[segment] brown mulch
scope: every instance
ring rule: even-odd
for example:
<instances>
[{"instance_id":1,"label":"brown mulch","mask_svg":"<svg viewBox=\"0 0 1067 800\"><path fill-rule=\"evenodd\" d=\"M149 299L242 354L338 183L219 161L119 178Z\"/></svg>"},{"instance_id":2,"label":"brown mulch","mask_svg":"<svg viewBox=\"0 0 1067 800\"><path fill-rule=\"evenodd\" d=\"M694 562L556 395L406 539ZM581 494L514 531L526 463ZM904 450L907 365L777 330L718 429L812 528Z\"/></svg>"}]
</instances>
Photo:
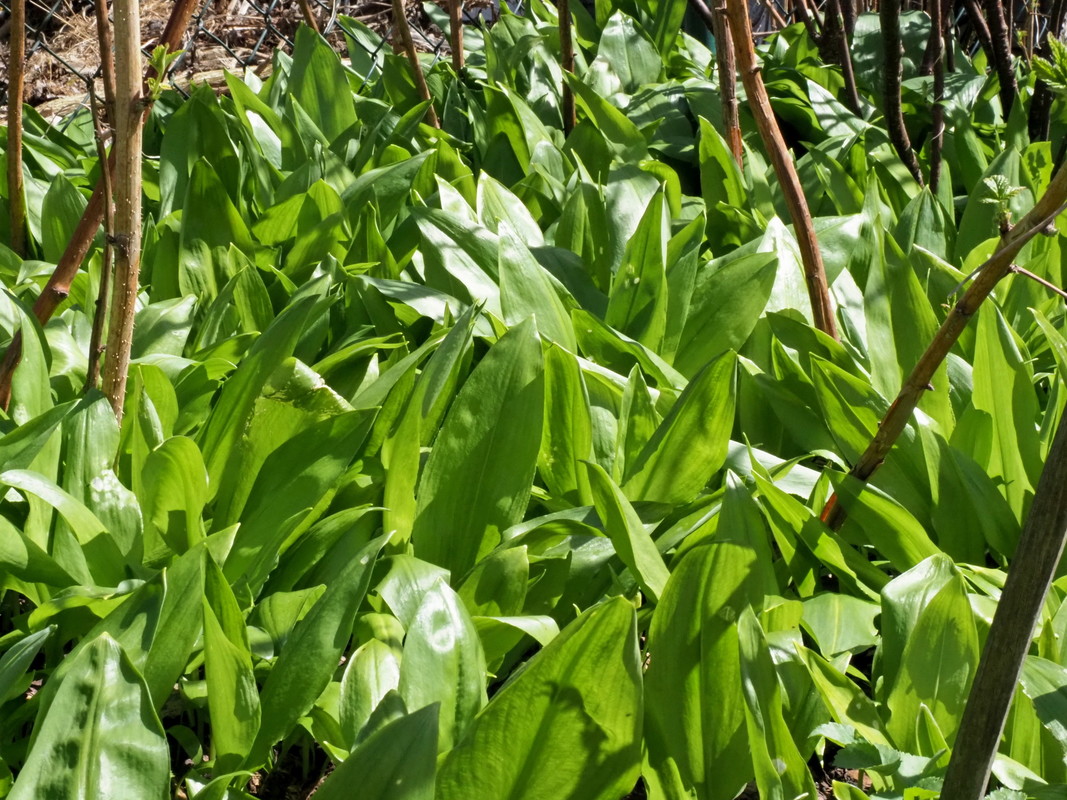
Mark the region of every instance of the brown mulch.
<instances>
[{"instance_id":1,"label":"brown mulch","mask_svg":"<svg viewBox=\"0 0 1067 800\"><path fill-rule=\"evenodd\" d=\"M298 0L282 0L272 5L268 18L258 9L269 5L261 0L208 0L183 44L184 52L170 78L181 87L193 82L223 83L222 70L238 72L247 67L262 75L269 66L274 49L291 42L300 23L304 20ZM26 103L39 109L46 118L66 114L87 102L86 77L95 73L100 62L93 5L89 0L59 0L55 15L47 13L58 0L28 0L29 51L26 67ZM340 14L353 17L385 37L391 31L392 15L390 0L333 0L329 10L314 4L315 19L320 29ZM166 0L142 0L142 42L149 50L162 34L173 3ZM0 9L0 123L6 123L10 18ZM415 35L416 45L430 51L444 36L423 14L419 3L408 3L410 25L423 35ZM339 51L345 48L341 31L334 25L327 38ZM40 28L44 47L34 48L35 33Z\"/></svg>"}]
</instances>

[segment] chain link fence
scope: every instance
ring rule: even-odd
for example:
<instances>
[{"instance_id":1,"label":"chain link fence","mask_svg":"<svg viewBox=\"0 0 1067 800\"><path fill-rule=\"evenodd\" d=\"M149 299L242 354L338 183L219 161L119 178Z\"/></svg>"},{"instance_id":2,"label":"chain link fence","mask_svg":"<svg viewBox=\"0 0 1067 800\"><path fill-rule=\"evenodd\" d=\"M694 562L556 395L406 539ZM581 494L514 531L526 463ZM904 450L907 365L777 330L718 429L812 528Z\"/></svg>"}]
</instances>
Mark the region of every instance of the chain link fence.
<instances>
[{"instance_id":1,"label":"chain link fence","mask_svg":"<svg viewBox=\"0 0 1067 800\"><path fill-rule=\"evenodd\" d=\"M197 9L183 42L181 55L172 66L169 79L174 87L183 91L192 81L221 85L224 71L239 72L249 69L264 75L276 48L291 51L296 30L310 12L319 31L341 52L345 52L346 18L354 19L372 29L382 40L373 51L366 37L348 37L365 48L372 57L394 40L392 4L387 0L205 0ZM99 56L93 0L27 0L26 102L38 108L46 118L65 115L89 102L89 83L99 79ZM435 60L449 53L447 37L432 21L418 2L408 2L408 19L417 50L433 54ZM142 40L147 56L163 32L173 4L164 0L150 0L141 4ZM2 48L0 52L0 111L6 117L9 48ZM0 40L6 42L11 29L10 0L0 0ZM485 16L481 6L474 11Z\"/></svg>"}]
</instances>

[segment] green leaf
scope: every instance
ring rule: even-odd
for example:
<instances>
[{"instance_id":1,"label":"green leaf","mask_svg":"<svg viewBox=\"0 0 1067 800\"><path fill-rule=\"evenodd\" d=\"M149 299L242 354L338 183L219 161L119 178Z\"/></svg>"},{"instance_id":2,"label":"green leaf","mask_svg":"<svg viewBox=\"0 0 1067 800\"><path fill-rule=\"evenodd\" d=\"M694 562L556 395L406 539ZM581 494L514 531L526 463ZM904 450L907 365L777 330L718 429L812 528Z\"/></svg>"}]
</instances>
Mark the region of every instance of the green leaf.
<instances>
[{"instance_id":1,"label":"green leaf","mask_svg":"<svg viewBox=\"0 0 1067 800\"><path fill-rule=\"evenodd\" d=\"M160 548L164 545L174 553L181 554L205 537L201 516L209 496L208 477L200 451L193 440L186 437L172 437L151 452L145 462L142 476L143 496L142 511L145 523L145 561L149 563L167 556Z\"/></svg>"},{"instance_id":2,"label":"green leaf","mask_svg":"<svg viewBox=\"0 0 1067 800\"><path fill-rule=\"evenodd\" d=\"M41 206L41 237L42 255L45 260L52 263L58 263L67 247L87 205L86 199L64 175L58 175L52 181Z\"/></svg>"},{"instance_id":3,"label":"green leaf","mask_svg":"<svg viewBox=\"0 0 1067 800\"><path fill-rule=\"evenodd\" d=\"M591 408L587 390L576 356L552 344L544 351L545 387L545 408L538 471L548 491L555 497L564 499L574 506L591 504L591 497L587 476L580 463L593 455Z\"/></svg>"},{"instance_id":4,"label":"green leaf","mask_svg":"<svg viewBox=\"0 0 1067 800\"><path fill-rule=\"evenodd\" d=\"M763 601L761 582L753 577L757 563L755 550L735 542L720 542L713 538L689 550L674 567L660 603L653 612L648 644L650 663L645 675L647 765L658 781L681 796L696 796L711 800L731 800L753 776L741 683L737 620L743 608Z\"/></svg>"},{"instance_id":5,"label":"green leaf","mask_svg":"<svg viewBox=\"0 0 1067 800\"><path fill-rule=\"evenodd\" d=\"M517 800L530 797L569 797L593 800L614 800L633 788L639 770L641 731L641 678L633 608L624 599L615 598L584 612L531 660L521 672L497 694L476 719L466 739L445 755L437 777L437 800Z\"/></svg>"},{"instance_id":6,"label":"green leaf","mask_svg":"<svg viewBox=\"0 0 1067 800\"><path fill-rule=\"evenodd\" d=\"M204 663L208 705L211 719L211 745L216 772L224 773L239 768L255 739L260 723L260 706L244 618L231 589L214 560L209 557L206 563L203 603Z\"/></svg>"},{"instance_id":7,"label":"green leaf","mask_svg":"<svg viewBox=\"0 0 1067 800\"><path fill-rule=\"evenodd\" d=\"M103 634L81 649L73 659L39 727L35 742L10 794L10 800L36 800L49 797L94 800L114 797L116 787L129 796L154 800L163 800L170 796L170 758L168 745L144 681L115 640Z\"/></svg>"},{"instance_id":8,"label":"green leaf","mask_svg":"<svg viewBox=\"0 0 1067 800\"><path fill-rule=\"evenodd\" d=\"M577 305L563 287L538 262L514 230L507 223L501 223L499 230L499 272L501 305L505 321L510 325L516 325L532 315L538 331L546 341L555 343L573 353L577 348L569 310ZM570 301L566 305L562 297Z\"/></svg>"},{"instance_id":9,"label":"green leaf","mask_svg":"<svg viewBox=\"0 0 1067 800\"><path fill-rule=\"evenodd\" d=\"M6 651L0 661L0 706L25 691L27 681L24 681L25 674L46 640L56 631L56 627L48 627L20 639Z\"/></svg>"},{"instance_id":10,"label":"green leaf","mask_svg":"<svg viewBox=\"0 0 1067 800\"><path fill-rule=\"evenodd\" d=\"M272 668L261 693L262 723L254 744L245 762L246 768L253 768L264 762L268 748L288 735L300 717L307 713L331 680L350 637L355 616L367 590L375 560L388 537L380 537L367 544L335 579L308 614L295 628Z\"/></svg>"},{"instance_id":11,"label":"green leaf","mask_svg":"<svg viewBox=\"0 0 1067 800\"><path fill-rule=\"evenodd\" d=\"M729 351L717 358L696 375L680 396L645 448L623 486L626 496L634 501L641 500L678 504L692 500L707 484L724 463L733 426L736 379L736 355Z\"/></svg>"},{"instance_id":12,"label":"green leaf","mask_svg":"<svg viewBox=\"0 0 1067 800\"><path fill-rule=\"evenodd\" d=\"M775 280L777 260L773 253L758 253L731 260L715 269L713 265L702 271L694 289L691 304L679 341L678 350L673 363L676 369L688 376L694 375L711 360L727 350L739 350L748 339L767 305Z\"/></svg>"},{"instance_id":13,"label":"green leaf","mask_svg":"<svg viewBox=\"0 0 1067 800\"><path fill-rule=\"evenodd\" d=\"M880 639L873 620L881 613L879 605L847 595L828 592L817 595L804 601L803 622L825 658L833 658L843 653L860 651L876 645Z\"/></svg>"},{"instance_id":14,"label":"green leaf","mask_svg":"<svg viewBox=\"0 0 1067 800\"><path fill-rule=\"evenodd\" d=\"M813 798L818 796L804 757L798 750L783 716L781 689L765 635L752 609L748 607L742 611L738 624L739 648L746 723L757 785L762 799L769 800L792 800L799 797Z\"/></svg>"},{"instance_id":15,"label":"green leaf","mask_svg":"<svg viewBox=\"0 0 1067 800\"><path fill-rule=\"evenodd\" d=\"M398 688L400 677L400 665L397 657L388 645L376 639L371 639L356 650L349 659L340 683L339 721L346 743L349 747L354 745L375 709L387 693ZM435 747L437 724L435 719Z\"/></svg>"},{"instance_id":16,"label":"green leaf","mask_svg":"<svg viewBox=\"0 0 1067 800\"><path fill-rule=\"evenodd\" d=\"M885 702L890 713L887 729L898 747L909 752L918 752L922 749L916 738L916 722L924 705L928 708L941 731L950 741L955 738L979 658L979 641L966 583L961 575L955 573L930 599L910 631L901 656L900 669Z\"/></svg>"},{"instance_id":17,"label":"green leaf","mask_svg":"<svg viewBox=\"0 0 1067 800\"><path fill-rule=\"evenodd\" d=\"M503 530L520 521L527 505L541 439L544 385L541 350L532 322L528 320L507 332L489 351L464 384L442 426L418 486L418 504L412 535L417 556L448 569L457 582L472 566L498 544Z\"/></svg>"},{"instance_id":18,"label":"green leaf","mask_svg":"<svg viewBox=\"0 0 1067 800\"><path fill-rule=\"evenodd\" d=\"M434 787L437 748L438 706L431 705L390 722L377 730L356 748L315 792L317 800L346 800L352 796L354 788L367 797L386 798L390 800L434 800Z\"/></svg>"},{"instance_id":19,"label":"green leaf","mask_svg":"<svg viewBox=\"0 0 1067 800\"><path fill-rule=\"evenodd\" d=\"M628 241L620 267L613 278L605 322L630 336L653 351L658 351L666 329L667 299L666 258L670 229L663 192L657 192L649 203L632 238Z\"/></svg>"},{"instance_id":20,"label":"green leaf","mask_svg":"<svg viewBox=\"0 0 1067 800\"><path fill-rule=\"evenodd\" d=\"M357 121L352 95L340 59L329 44L313 30L305 26L300 26L297 31L292 64L288 85L289 90L305 112L331 143L353 126Z\"/></svg>"},{"instance_id":21,"label":"green leaf","mask_svg":"<svg viewBox=\"0 0 1067 800\"><path fill-rule=\"evenodd\" d=\"M417 709L436 703L439 707L439 747L443 753L462 740L477 713L486 702L485 687L486 663L480 640L474 624L459 598L443 579L439 579L423 596L423 600L406 632L400 670L399 691L407 707Z\"/></svg>"},{"instance_id":22,"label":"green leaf","mask_svg":"<svg viewBox=\"0 0 1067 800\"><path fill-rule=\"evenodd\" d=\"M670 574L655 544L628 500L600 465L586 462L586 466L594 504L604 526L605 532L612 541L616 552L623 563L630 570L652 602L658 602L669 578Z\"/></svg>"}]
</instances>

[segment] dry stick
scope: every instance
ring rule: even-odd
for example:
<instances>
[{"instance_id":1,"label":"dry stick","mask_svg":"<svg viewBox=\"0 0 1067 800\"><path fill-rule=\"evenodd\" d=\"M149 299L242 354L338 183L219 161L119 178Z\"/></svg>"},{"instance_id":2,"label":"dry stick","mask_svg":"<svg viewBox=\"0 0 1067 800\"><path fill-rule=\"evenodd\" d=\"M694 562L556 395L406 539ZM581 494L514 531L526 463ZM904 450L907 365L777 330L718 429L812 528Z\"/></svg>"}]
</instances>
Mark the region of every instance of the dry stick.
<instances>
[{"instance_id":1,"label":"dry stick","mask_svg":"<svg viewBox=\"0 0 1067 800\"><path fill-rule=\"evenodd\" d=\"M307 26L317 33L319 33L320 29L310 4L309 0L299 0L299 5L304 19Z\"/></svg>"},{"instance_id":2,"label":"dry stick","mask_svg":"<svg viewBox=\"0 0 1067 800\"><path fill-rule=\"evenodd\" d=\"M855 78L847 30L842 11L840 0L827 0L826 19L826 33L825 38L834 57L832 61L841 67L845 86L845 105L857 116L861 116L861 108L857 86Z\"/></svg>"},{"instance_id":3,"label":"dry stick","mask_svg":"<svg viewBox=\"0 0 1067 800\"><path fill-rule=\"evenodd\" d=\"M725 0L717 0L715 11L711 11L703 0L689 0L691 4L715 39L717 66L722 103L723 123L727 134L726 139L732 155L739 168L743 168L743 145L739 121L739 105L736 93L736 59L732 40L729 33L729 23Z\"/></svg>"},{"instance_id":4,"label":"dry stick","mask_svg":"<svg viewBox=\"0 0 1067 800\"><path fill-rule=\"evenodd\" d=\"M103 334L107 313L113 266L112 262L113 252L110 240L114 232L111 177L105 146L105 134L100 106L96 92L90 83L90 96L97 150L104 190L105 205L104 216L104 228L106 236L101 269L101 275L89 346L87 376L83 391L86 392L97 387L100 373L100 358L104 351L103 342Z\"/></svg>"},{"instance_id":5,"label":"dry stick","mask_svg":"<svg viewBox=\"0 0 1067 800\"><path fill-rule=\"evenodd\" d=\"M818 43L820 39L820 32L817 24L817 20L813 20L806 4L806 0L794 0L794 8L797 16L803 24L809 36L814 42Z\"/></svg>"},{"instance_id":6,"label":"dry stick","mask_svg":"<svg viewBox=\"0 0 1067 800\"><path fill-rule=\"evenodd\" d=\"M1016 265L1013 265L1010 271L1032 280L1036 282L1067 300L1067 291L1044 279L1034 273Z\"/></svg>"},{"instance_id":7,"label":"dry stick","mask_svg":"<svg viewBox=\"0 0 1067 800\"><path fill-rule=\"evenodd\" d=\"M450 20L450 45L452 53L452 62L454 70L458 75L464 67L463 35L464 37L462 16L463 12L463 0L449 0L448 5Z\"/></svg>"},{"instance_id":8,"label":"dry stick","mask_svg":"<svg viewBox=\"0 0 1067 800\"><path fill-rule=\"evenodd\" d=\"M1011 272L1014 259L1028 241L1049 227L1063 210L1067 201L1067 166L1060 166L1044 194L1027 215L1000 240L998 250L978 269L974 280L962 298L952 309L892 403L868 447L848 474L863 482L867 482L882 463L908 423L924 391L930 390L932 378L981 304L1001 279ZM846 513L834 494L823 510L822 518L831 529L838 530L845 521Z\"/></svg>"},{"instance_id":9,"label":"dry stick","mask_svg":"<svg viewBox=\"0 0 1067 800\"><path fill-rule=\"evenodd\" d=\"M977 0L963 0L975 34L986 56L989 63L995 63L996 59L994 53L991 34L983 12Z\"/></svg>"},{"instance_id":10,"label":"dry stick","mask_svg":"<svg viewBox=\"0 0 1067 800\"><path fill-rule=\"evenodd\" d=\"M884 95L886 121L890 138L898 155L920 186L924 183L916 155L911 146L903 117L901 98L902 64L903 45L901 40L899 20L900 10L900 0L882 0L879 11L885 58Z\"/></svg>"},{"instance_id":11,"label":"dry stick","mask_svg":"<svg viewBox=\"0 0 1067 800\"><path fill-rule=\"evenodd\" d=\"M1010 32L1004 16L1004 9L1001 0L986 0L988 22L992 43L993 61L1000 83L1000 96L1002 107L1002 116L1006 120L1014 103L1017 87L1012 62Z\"/></svg>"},{"instance_id":12,"label":"dry stick","mask_svg":"<svg viewBox=\"0 0 1067 800\"><path fill-rule=\"evenodd\" d=\"M404 0L392 0L392 6L397 30L400 35L403 48L412 67L419 96L425 101L430 101L427 110L427 121L431 126L439 129L440 125L411 34L407 19Z\"/></svg>"},{"instance_id":13,"label":"dry stick","mask_svg":"<svg viewBox=\"0 0 1067 800\"><path fill-rule=\"evenodd\" d=\"M100 53L104 100L104 117L109 123L113 119L116 93L115 82L113 48L110 23L108 17L108 0L98 0L94 5L98 41ZM92 95L92 87L90 87L91 101L95 101ZM101 161L101 166L106 162Z\"/></svg>"},{"instance_id":14,"label":"dry stick","mask_svg":"<svg viewBox=\"0 0 1067 800\"><path fill-rule=\"evenodd\" d=\"M729 27L742 79L758 130L771 159L789 210L801 255L815 326L836 340L837 334L833 307L830 299L828 285L809 210L798 176L772 110L756 58L746 0L726 0Z\"/></svg>"},{"instance_id":15,"label":"dry stick","mask_svg":"<svg viewBox=\"0 0 1067 800\"><path fill-rule=\"evenodd\" d=\"M102 181L98 181L85 210L69 242L54 271L33 307L34 314L40 324L44 325L69 294L71 284L87 254L104 217L104 194ZM187 29L194 10L203 0L177 0L160 41L170 51L177 50ZM14 336L0 367L0 408L7 409L10 402L12 376L21 358L21 331ZM113 169L113 158L107 165ZM146 117L150 110L147 106L144 113Z\"/></svg>"},{"instance_id":16,"label":"dry stick","mask_svg":"<svg viewBox=\"0 0 1067 800\"><path fill-rule=\"evenodd\" d=\"M764 6L774 23L778 31L788 27L788 23L778 10L775 4L774 0L766 0Z\"/></svg>"},{"instance_id":17,"label":"dry stick","mask_svg":"<svg viewBox=\"0 0 1067 800\"><path fill-rule=\"evenodd\" d=\"M114 195L114 229L115 273L102 382L102 390L109 400L117 418L121 420L130 358L138 284L141 248L141 199L143 98L139 0L117 0L114 5L116 94L114 125L116 161Z\"/></svg>"},{"instance_id":18,"label":"dry stick","mask_svg":"<svg viewBox=\"0 0 1067 800\"><path fill-rule=\"evenodd\" d=\"M564 73L561 97L564 134L568 137L577 123L575 100L572 89L568 81L568 74L573 74L575 65L574 47L572 31L572 20L570 10L569 0L558 0L557 5L559 20L559 26L561 53L561 66Z\"/></svg>"},{"instance_id":19,"label":"dry stick","mask_svg":"<svg viewBox=\"0 0 1067 800\"><path fill-rule=\"evenodd\" d=\"M940 183L944 128L944 95L945 87L943 54L944 50L944 33L942 0L934 0L931 4L932 19L930 41L934 49L933 74L934 103L932 109L932 135L930 147L929 167L930 189L933 194L937 194Z\"/></svg>"},{"instance_id":20,"label":"dry stick","mask_svg":"<svg viewBox=\"0 0 1067 800\"><path fill-rule=\"evenodd\" d=\"M1012 699L1048 591L1062 557L1067 536L1067 424L1060 423L1051 447L996 610L958 730L941 795L942 800L978 800L984 795Z\"/></svg>"},{"instance_id":21,"label":"dry stick","mask_svg":"<svg viewBox=\"0 0 1067 800\"><path fill-rule=\"evenodd\" d=\"M8 119L7 134L7 171L10 223L10 248L21 257L26 258L26 205L23 175L23 117L26 31L25 0L13 0L11 7L11 30L10 34Z\"/></svg>"}]
</instances>

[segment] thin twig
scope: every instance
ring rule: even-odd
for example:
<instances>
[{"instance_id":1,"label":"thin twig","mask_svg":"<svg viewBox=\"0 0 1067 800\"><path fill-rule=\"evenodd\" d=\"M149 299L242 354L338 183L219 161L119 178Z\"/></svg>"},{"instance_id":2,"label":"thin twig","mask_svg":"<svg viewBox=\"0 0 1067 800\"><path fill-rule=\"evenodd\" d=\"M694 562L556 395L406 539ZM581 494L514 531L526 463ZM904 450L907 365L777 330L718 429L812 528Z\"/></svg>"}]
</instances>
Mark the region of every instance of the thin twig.
<instances>
[{"instance_id":1,"label":"thin twig","mask_svg":"<svg viewBox=\"0 0 1067 800\"><path fill-rule=\"evenodd\" d=\"M867 482L882 463L907 425L924 392L930 390L932 378L981 304L1001 279L1010 272L1015 258L1027 242L1048 228L1067 207L1067 167L1060 166L1045 192L1028 214L1002 237L997 251L976 272L975 279L960 301L956 303L901 388L882 421L874 437L849 474L862 482ZM828 501L820 516L831 529L838 530L846 519L846 513L835 494Z\"/></svg>"},{"instance_id":2,"label":"thin twig","mask_svg":"<svg viewBox=\"0 0 1067 800\"><path fill-rule=\"evenodd\" d=\"M309 0L299 0L299 4L304 20L308 27L317 33L320 33L318 22L311 7Z\"/></svg>"},{"instance_id":3,"label":"thin twig","mask_svg":"<svg viewBox=\"0 0 1067 800\"><path fill-rule=\"evenodd\" d=\"M882 0L879 11L884 50L886 58L884 80L884 90L885 114L889 135L897 154L921 187L924 183L916 155L910 143L902 112L901 93L903 45L901 39L899 19L900 13L900 0Z\"/></svg>"},{"instance_id":4,"label":"thin twig","mask_svg":"<svg viewBox=\"0 0 1067 800\"><path fill-rule=\"evenodd\" d=\"M746 0L726 0L729 25L740 73L757 127L773 165L788 207L800 251L815 327L837 340L836 324L827 280L810 213L796 170L772 110L756 58Z\"/></svg>"},{"instance_id":5,"label":"thin twig","mask_svg":"<svg viewBox=\"0 0 1067 800\"><path fill-rule=\"evenodd\" d=\"M701 18L715 39L717 67L722 105L723 124L726 131L726 138L733 157L739 168L743 168L743 144L739 120L739 105L736 92L737 73L735 52L729 29L729 22L725 0L716 0L716 7L713 13L703 0L690 0L690 4Z\"/></svg>"},{"instance_id":6,"label":"thin twig","mask_svg":"<svg viewBox=\"0 0 1067 800\"><path fill-rule=\"evenodd\" d=\"M392 0L394 22L400 35L402 45L413 71L417 90L422 100L430 102L427 111L427 121L432 127L439 128L440 124L432 100L411 34L410 28L407 20L404 0Z\"/></svg>"},{"instance_id":7,"label":"thin twig","mask_svg":"<svg viewBox=\"0 0 1067 800\"><path fill-rule=\"evenodd\" d=\"M27 256L26 215L26 205L23 174L23 117L26 33L25 0L13 0L11 7L11 32L9 42L10 51L8 60L9 84L7 140L7 175L9 206L10 248L23 259Z\"/></svg>"},{"instance_id":8,"label":"thin twig","mask_svg":"<svg viewBox=\"0 0 1067 800\"><path fill-rule=\"evenodd\" d=\"M458 76L464 68L464 58L463 4L463 0L448 0L448 6L450 18L450 45L452 53L452 65Z\"/></svg>"},{"instance_id":9,"label":"thin twig","mask_svg":"<svg viewBox=\"0 0 1067 800\"><path fill-rule=\"evenodd\" d=\"M1010 271L1028 278L1036 282L1065 299L1067 299L1067 292L1061 288L1030 271L1016 265L1012 265Z\"/></svg>"},{"instance_id":10,"label":"thin twig","mask_svg":"<svg viewBox=\"0 0 1067 800\"><path fill-rule=\"evenodd\" d=\"M115 86L114 61L113 47L109 17L109 9L108 0L97 0L94 5L98 41L100 54L104 99L103 118L109 125L114 118L115 98L116 90Z\"/></svg>"},{"instance_id":11,"label":"thin twig","mask_svg":"<svg viewBox=\"0 0 1067 800\"><path fill-rule=\"evenodd\" d=\"M931 116L932 126L929 163L930 191L936 196L940 184L944 129L944 104L945 82L944 71L945 29L943 18L942 0L931 0L931 32L928 49L933 51L933 61L932 66L934 99Z\"/></svg>"},{"instance_id":12,"label":"thin twig","mask_svg":"<svg viewBox=\"0 0 1067 800\"><path fill-rule=\"evenodd\" d=\"M110 242L114 233L112 188L105 143L105 134L100 103L91 81L89 87L91 106L98 157L104 189L105 202L104 217L105 243L102 258L101 275L93 321L89 348L87 376L83 391L87 392L97 387L100 373L100 358L103 352L103 336L111 287L113 250Z\"/></svg>"}]
</instances>

